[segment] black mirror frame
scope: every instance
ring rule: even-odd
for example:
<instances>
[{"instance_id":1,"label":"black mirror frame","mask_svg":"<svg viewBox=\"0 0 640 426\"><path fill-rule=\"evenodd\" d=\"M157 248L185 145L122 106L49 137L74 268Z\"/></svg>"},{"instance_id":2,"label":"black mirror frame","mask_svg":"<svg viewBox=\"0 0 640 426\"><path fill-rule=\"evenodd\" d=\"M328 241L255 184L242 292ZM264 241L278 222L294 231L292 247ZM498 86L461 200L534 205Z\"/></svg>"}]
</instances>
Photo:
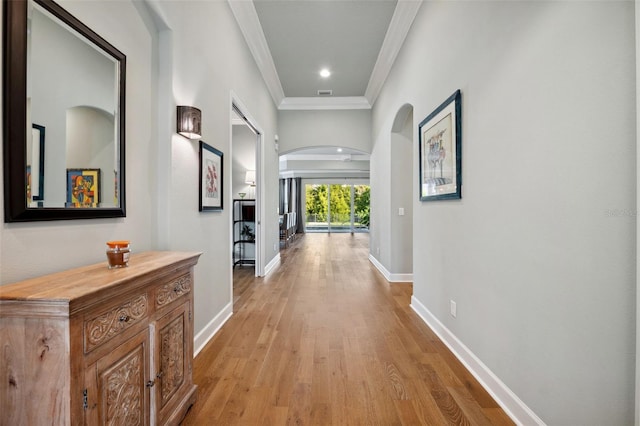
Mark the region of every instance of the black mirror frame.
<instances>
[{"instance_id":1,"label":"black mirror frame","mask_svg":"<svg viewBox=\"0 0 640 426\"><path fill-rule=\"evenodd\" d=\"M28 0L3 0L4 6L3 39L3 165L5 222L18 222L125 217L125 106L126 56L121 52L57 4L51 0L34 0L48 11L116 59L119 64L119 153L119 208L54 208L48 207L28 208L26 201L26 155L27 125L26 121L27 95L27 20Z\"/></svg>"}]
</instances>

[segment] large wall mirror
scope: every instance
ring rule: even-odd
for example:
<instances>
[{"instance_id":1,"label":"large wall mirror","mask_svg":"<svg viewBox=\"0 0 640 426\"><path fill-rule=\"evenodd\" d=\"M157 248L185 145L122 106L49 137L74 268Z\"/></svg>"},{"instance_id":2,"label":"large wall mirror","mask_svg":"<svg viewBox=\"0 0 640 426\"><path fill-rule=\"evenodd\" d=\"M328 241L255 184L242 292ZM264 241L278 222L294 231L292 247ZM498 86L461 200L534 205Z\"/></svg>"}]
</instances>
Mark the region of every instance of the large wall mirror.
<instances>
[{"instance_id":1,"label":"large wall mirror","mask_svg":"<svg viewBox=\"0 0 640 426\"><path fill-rule=\"evenodd\" d=\"M125 55L77 19L51 0L12 0L4 2L4 71L3 92L4 130L3 135L5 222L116 217L125 217Z\"/></svg>"}]
</instances>

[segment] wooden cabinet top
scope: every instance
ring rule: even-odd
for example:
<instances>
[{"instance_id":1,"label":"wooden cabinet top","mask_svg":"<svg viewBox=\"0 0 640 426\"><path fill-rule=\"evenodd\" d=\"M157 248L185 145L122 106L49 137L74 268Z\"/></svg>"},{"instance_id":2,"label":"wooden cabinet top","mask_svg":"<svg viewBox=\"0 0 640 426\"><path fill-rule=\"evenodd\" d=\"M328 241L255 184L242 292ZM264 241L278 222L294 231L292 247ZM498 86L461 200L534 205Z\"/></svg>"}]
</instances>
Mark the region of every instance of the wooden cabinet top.
<instances>
[{"instance_id":1,"label":"wooden cabinet top","mask_svg":"<svg viewBox=\"0 0 640 426\"><path fill-rule=\"evenodd\" d=\"M0 305L19 301L36 303L51 302L69 306L74 305L81 305L98 302L104 297L127 292L140 288L160 277L182 269L188 269L196 264L201 253L190 252L150 251L131 255L128 268L108 269L106 260L100 263L43 276L11 284L0 286ZM75 306L72 311L80 306Z\"/></svg>"}]
</instances>

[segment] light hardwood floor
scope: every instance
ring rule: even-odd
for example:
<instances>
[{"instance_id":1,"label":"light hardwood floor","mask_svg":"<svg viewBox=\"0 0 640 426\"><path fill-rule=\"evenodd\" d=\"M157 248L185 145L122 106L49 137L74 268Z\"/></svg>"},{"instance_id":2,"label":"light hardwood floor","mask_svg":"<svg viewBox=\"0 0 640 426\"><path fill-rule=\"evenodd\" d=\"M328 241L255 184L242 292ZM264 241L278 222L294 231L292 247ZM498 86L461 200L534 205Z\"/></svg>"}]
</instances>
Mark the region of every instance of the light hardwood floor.
<instances>
[{"instance_id":1,"label":"light hardwood floor","mask_svg":"<svg viewBox=\"0 0 640 426\"><path fill-rule=\"evenodd\" d=\"M198 387L198 399L185 418L183 425L512 425L511 421L487 393L435 335L409 307L412 285L408 283L388 283L368 261L368 234L306 234L281 252L282 264L266 278L253 278L253 268L236 268L234 275L234 314L194 360L194 380Z\"/></svg>"}]
</instances>

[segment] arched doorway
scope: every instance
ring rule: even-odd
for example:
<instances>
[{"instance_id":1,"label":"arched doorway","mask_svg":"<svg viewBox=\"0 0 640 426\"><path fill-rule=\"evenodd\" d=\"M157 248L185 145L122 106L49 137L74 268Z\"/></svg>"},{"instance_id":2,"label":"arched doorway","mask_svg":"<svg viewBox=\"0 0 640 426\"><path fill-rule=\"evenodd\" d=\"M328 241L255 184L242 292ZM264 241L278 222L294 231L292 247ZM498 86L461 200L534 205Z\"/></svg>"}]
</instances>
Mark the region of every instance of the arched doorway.
<instances>
[{"instance_id":1,"label":"arched doorway","mask_svg":"<svg viewBox=\"0 0 640 426\"><path fill-rule=\"evenodd\" d=\"M413 106L405 103L399 110L392 125L390 137L391 150L390 165L391 186L390 203L391 210L390 221L390 241L391 247L390 270L393 281L412 281L413 273L413 227L414 177L413 113Z\"/></svg>"}]
</instances>

